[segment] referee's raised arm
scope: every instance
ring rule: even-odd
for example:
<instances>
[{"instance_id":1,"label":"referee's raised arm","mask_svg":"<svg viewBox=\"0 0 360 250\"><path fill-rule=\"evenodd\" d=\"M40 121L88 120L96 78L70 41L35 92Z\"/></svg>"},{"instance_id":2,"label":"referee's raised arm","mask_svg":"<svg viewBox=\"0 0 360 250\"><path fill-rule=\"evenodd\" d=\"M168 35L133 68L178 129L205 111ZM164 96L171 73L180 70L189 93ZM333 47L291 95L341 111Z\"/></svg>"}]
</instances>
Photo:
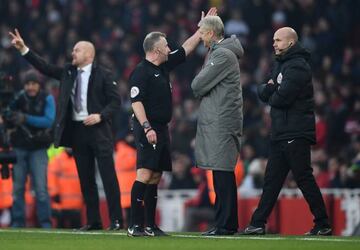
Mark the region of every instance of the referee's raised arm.
<instances>
[{"instance_id":1,"label":"referee's raised arm","mask_svg":"<svg viewBox=\"0 0 360 250\"><path fill-rule=\"evenodd\" d=\"M193 52L193 51L197 46L201 40L200 37L199 28L196 32L183 43L182 46L184 48L186 56ZM212 7L208 12L206 15L207 16L216 16L217 14L217 9L214 7ZM201 21L205 16L204 12L203 11L201 14Z\"/></svg>"}]
</instances>

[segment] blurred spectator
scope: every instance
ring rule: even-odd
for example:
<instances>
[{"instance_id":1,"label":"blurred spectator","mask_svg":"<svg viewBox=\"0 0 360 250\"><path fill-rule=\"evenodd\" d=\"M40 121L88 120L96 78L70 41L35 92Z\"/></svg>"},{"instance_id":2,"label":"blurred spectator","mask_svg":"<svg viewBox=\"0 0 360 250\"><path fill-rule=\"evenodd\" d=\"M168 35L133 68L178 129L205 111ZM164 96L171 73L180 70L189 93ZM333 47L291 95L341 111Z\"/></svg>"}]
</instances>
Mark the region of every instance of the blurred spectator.
<instances>
[{"instance_id":1,"label":"blurred spectator","mask_svg":"<svg viewBox=\"0 0 360 250\"><path fill-rule=\"evenodd\" d=\"M188 156L178 153L180 154L175 155L172 165L172 172L171 179L169 184L168 189L194 189L196 188L196 184L190 172L191 162Z\"/></svg>"},{"instance_id":2,"label":"blurred spectator","mask_svg":"<svg viewBox=\"0 0 360 250\"><path fill-rule=\"evenodd\" d=\"M125 138L117 142L115 148L115 169L118 180L120 186L121 198L121 203L122 207L125 211L124 222L125 226L129 226L130 219L131 197L131 189L132 185L136 178L136 151L133 134L127 134Z\"/></svg>"},{"instance_id":3,"label":"blurred spectator","mask_svg":"<svg viewBox=\"0 0 360 250\"><path fill-rule=\"evenodd\" d=\"M49 161L48 170L48 187L51 203L52 214L56 221L56 228L77 228L81 226L81 209L84 207L77 170L75 160L70 149L66 149Z\"/></svg>"},{"instance_id":4,"label":"blurred spectator","mask_svg":"<svg viewBox=\"0 0 360 250\"><path fill-rule=\"evenodd\" d=\"M360 188L360 157L358 157L358 159L351 165L349 173L349 177L347 181L347 187L350 188Z\"/></svg>"},{"instance_id":5,"label":"blurred spectator","mask_svg":"<svg viewBox=\"0 0 360 250\"><path fill-rule=\"evenodd\" d=\"M13 186L12 178L4 179L0 177L0 227L6 227L10 226L11 218L10 212L13 200L12 197L12 184Z\"/></svg>"},{"instance_id":6,"label":"blurred spectator","mask_svg":"<svg viewBox=\"0 0 360 250\"><path fill-rule=\"evenodd\" d=\"M213 227L214 223L215 211L210 201L209 196L209 192L206 175L206 171L199 168L192 167L191 173L195 182L197 186L197 192L196 196L186 201L185 206L185 218L184 227L183 231L188 231L192 232L197 231L204 231L209 229ZM206 228L199 228L205 223Z\"/></svg>"},{"instance_id":7,"label":"blurred spectator","mask_svg":"<svg viewBox=\"0 0 360 250\"><path fill-rule=\"evenodd\" d=\"M263 187L263 183L266 165L267 161L265 159L261 158L256 158L251 162L249 166L248 173L244 179L240 187L241 198L242 197L250 197L258 194L257 190L262 188Z\"/></svg>"},{"instance_id":8,"label":"blurred spectator","mask_svg":"<svg viewBox=\"0 0 360 250\"><path fill-rule=\"evenodd\" d=\"M226 22L225 23L225 33L226 35L230 35L234 34L238 36L243 44L247 43L246 42L246 39L250 31L248 26L246 22L242 19L242 14L241 10L236 9L232 9L230 15L230 19Z\"/></svg>"},{"instance_id":9,"label":"blurred spectator","mask_svg":"<svg viewBox=\"0 0 360 250\"><path fill-rule=\"evenodd\" d=\"M327 170L326 169L322 169L320 165L315 163L316 164L312 164L313 172L314 177L316 182L320 189L321 188L329 188L330 186L329 174Z\"/></svg>"},{"instance_id":10,"label":"blurred spectator","mask_svg":"<svg viewBox=\"0 0 360 250\"><path fill-rule=\"evenodd\" d=\"M329 173L330 187L331 188L345 188L348 177L347 174L347 166L339 159L335 157L333 157L329 159L329 160L327 168Z\"/></svg>"}]
</instances>

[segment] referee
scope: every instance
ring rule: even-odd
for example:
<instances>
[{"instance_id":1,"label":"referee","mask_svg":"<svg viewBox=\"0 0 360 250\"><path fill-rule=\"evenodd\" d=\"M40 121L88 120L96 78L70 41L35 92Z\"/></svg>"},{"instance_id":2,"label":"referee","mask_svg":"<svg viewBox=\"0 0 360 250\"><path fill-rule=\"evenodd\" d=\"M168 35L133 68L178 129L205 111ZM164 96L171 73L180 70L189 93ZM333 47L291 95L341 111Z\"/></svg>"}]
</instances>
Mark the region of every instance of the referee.
<instances>
[{"instance_id":1,"label":"referee","mask_svg":"<svg viewBox=\"0 0 360 250\"><path fill-rule=\"evenodd\" d=\"M145 58L140 62L132 73L129 80L131 87L130 94L134 113L136 117L134 120L134 132L137 151L137 176L132 188L131 195L131 225L128 229L128 236L167 236L155 223L155 215L157 200L157 186L160 180L163 171L171 171L172 167L170 152L170 144L168 126L172 116L172 99L171 86L169 74L175 67L185 61L187 55L193 51L200 41L200 36L198 31L193 35L187 39L182 46L171 52L165 34L160 32L152 32L146 35L143 44L145 54ZM216 15L216 8L211 8L206 15Z\"/></svg>"}]
</instances>

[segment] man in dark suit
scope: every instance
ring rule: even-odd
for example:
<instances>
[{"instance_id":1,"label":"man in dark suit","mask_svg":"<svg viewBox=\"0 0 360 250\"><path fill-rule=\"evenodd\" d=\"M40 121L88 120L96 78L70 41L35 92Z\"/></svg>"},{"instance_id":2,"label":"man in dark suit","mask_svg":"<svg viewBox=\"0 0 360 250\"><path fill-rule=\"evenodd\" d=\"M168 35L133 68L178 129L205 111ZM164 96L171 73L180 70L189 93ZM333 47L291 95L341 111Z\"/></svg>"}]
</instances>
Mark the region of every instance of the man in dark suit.
<instances>
[{"instance_id":1,"label":"man in dark suit","mask_svg":"<svg viewBox=\"0 0 360 250\"><path fill-rule=\"evenodd\" d=\"M19 32L15 29L15 33L9 32L13 45L23 56L27 61L45 75L60 80L60 87L54 132L54 146L72 147L75 158L82 191L87 209L87 224L79 229L83 231L102 229L99 207L99 200L95 176L95 158L97 161L99 170L102 180L108 204L109 213L111 221L110 230L117 230L121 228L123 223L121 209L119 187L114 167L113 152L113 141L110 123L112 114L120 107L121 101L117 91L117 87L109 72L94 63L95 49L92 43L85 41L77 42L72 51L72 63L61 67L49 64L26 46Z\"/></svg>"}]
</instances>

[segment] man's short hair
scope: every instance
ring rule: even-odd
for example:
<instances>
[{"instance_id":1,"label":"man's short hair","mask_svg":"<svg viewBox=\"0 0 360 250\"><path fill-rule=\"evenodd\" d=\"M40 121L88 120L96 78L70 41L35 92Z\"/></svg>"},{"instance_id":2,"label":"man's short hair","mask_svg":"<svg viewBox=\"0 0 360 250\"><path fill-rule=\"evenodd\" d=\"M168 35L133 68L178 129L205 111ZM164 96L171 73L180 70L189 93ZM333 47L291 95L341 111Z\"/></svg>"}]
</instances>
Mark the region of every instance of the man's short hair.
<instances>
[{"instance_id":1,"label":"man's short hair","mask_svg":"<svg viewBox=\"0 0 360 250\"><path fill-rule=\"evenodd\" d=\"M155 45L160 39L162 37L166 38L166 35L164 33L155 31L148 34L146 36L143 43L143 48L145 53L152 51L154 49Z\"/></svg>"},{"instance_id":2,"label":"man's short hair","mask_svg":"<svg viewBox=\"0 0 360 250\"><path fill-rule=\"evenodd\" d=\"M218 16L207 16L199 22L199 26L202 27L207 30L212 30L217 38L221 38L224 37L224 25L220 17Z\"/></svg>"}]
</instances>

